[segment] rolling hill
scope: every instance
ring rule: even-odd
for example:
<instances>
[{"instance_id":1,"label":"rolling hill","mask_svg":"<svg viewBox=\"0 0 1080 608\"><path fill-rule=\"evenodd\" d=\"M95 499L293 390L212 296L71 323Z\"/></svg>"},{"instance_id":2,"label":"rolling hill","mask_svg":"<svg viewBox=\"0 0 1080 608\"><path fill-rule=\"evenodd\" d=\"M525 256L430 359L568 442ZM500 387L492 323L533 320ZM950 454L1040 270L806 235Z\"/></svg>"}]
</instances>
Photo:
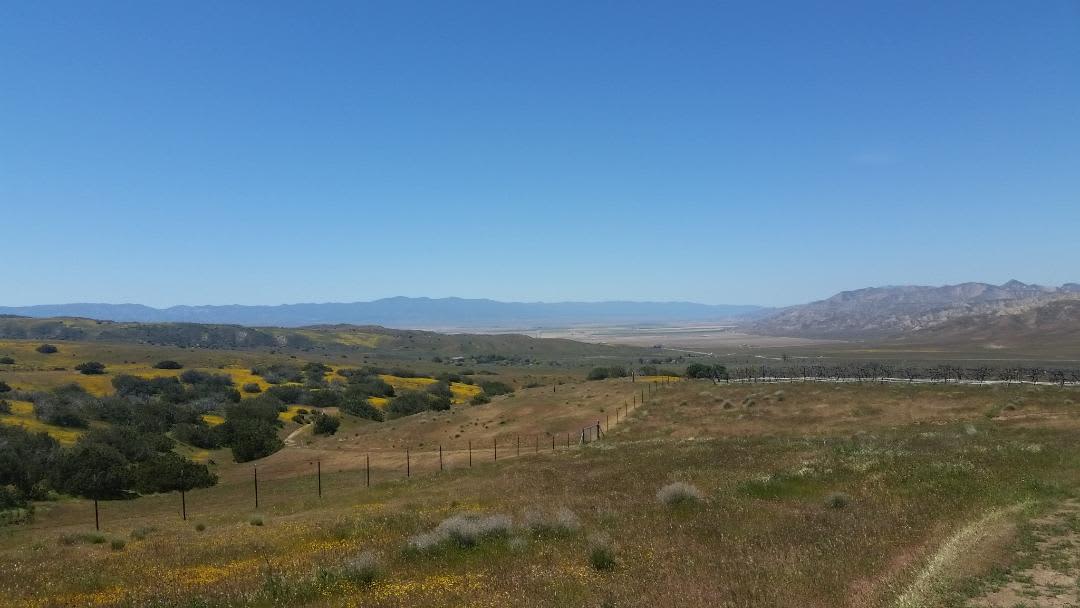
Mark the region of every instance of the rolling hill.
<instances>
[{"instance_id":1,"label":"rolling hill","mask_svg":"<svg viewBox=\"0 0 1080 608\"><path fill-rule=\"evenodd\" d=\"M68 340L142 344L188 348L232 349L261 348L333 353L356 352L405 357L462 356L498 358L505 357L544 359L583 357L638 356L645 353L646 349L589 344L559 338L535 338L519 334L445 334L428 331L391 329L377 326L332 325L297 328L251 327L224 324L115 322L78 318L49 318L45 319L5 316L0 318L0 339L55 341Z\"/></svg>"}]
</instances>

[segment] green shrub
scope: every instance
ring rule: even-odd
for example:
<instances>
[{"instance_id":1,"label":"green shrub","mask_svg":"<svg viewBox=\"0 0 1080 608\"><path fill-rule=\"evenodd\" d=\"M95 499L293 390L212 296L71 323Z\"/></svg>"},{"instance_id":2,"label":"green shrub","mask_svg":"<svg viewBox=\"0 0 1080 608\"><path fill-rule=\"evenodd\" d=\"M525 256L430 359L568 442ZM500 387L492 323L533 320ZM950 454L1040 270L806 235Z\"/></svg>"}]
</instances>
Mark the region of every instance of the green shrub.
<instances>
[{"instance_id":1,"label":"green shrub","mask_svg":"<svg viewBox=\"0 0 1080 608\"><path fill-rule=\"evenodd\" d=\"M313 428L314 435L331 435L335 434L340 426L340 418L319 412L314 415Z\"/></svg>"},{"instance_id":2,"label":"green shrub","mask_svg":"<svg viewBox=\"0 0 1080 608\"><path fill-rule=\"evenodd\" d=\"M201 532L205 530L206 529L206 525L204 523L200 522L195 524L195 530Z\"/></svg>"},{"instance_id":3,"label":"green shrub","mask_svg":"<svg viewBox=\"0 0 1080 608\"><path fill-rule=\"evenodd\" d=\"M253 526L263 526L264 522L263 518L257 515L253 516L249 519L249 524Z\"/></svg>"},{"instance_id":4,"label":"green shrub","mask_svg":"<svg viewBox=\"0 0 1080 608\"><path fill-rule=\"evenodd\" d=\"M341 409L346 413L358 417L376 421L384 421L384 416L382 410L369 403L364 397L357 400L344 402Z\"/></svg>"},{"instance_id":5,"label":"green shrub","mask_svg":"<svg viewBox=\"0 0 1080 608\"><path fill-rule=\"evenodd\" d=\"M588 551L588 559L591 566L596 570L601 571L605 571L613 569L616 565L616 561L614 551L609 541L600 537L595 537L590 540Z\"/></svg>"},{"instance_id":6,"label":"green shrub","mask_svg":"<svg viewBox=\"0 0 1080 608\"><path fill-rule=\"evenodd\" d=\"M54 354L60 351L55 345L49 344L42 344L35 349L38 353L47 354Z\"/></svg>"},{"instance_id":7,"label":"green shrub","mask_svg":"<svg viewBox=\"0 0 1080 608\"><path fill-rule=\"evenodd\" d=\"M244 393L253 394L262 392L261 386L257 383L251 382L253 383L246 383L242 385L241 389Z\"/></svg>"},{"instance_id":8,"label":"green shrub","mask_svg":"<svg viewBox=\"0 0 1080 608\"><path fill-rule=\"evenodd\" d=\"M9 356L2 356L4 357L0 357L0 364L5 365L11 365L15 364L15 359Z\"/></svg>"},{"instance_id":9,"label":"green shrub","mask_svg":"<svg viewBox=\"0 0 1080 608\"><path fill-rule=\"evenodd\" d=\"M478 384L482 389L484 393L490 396L495 396L512 393L514 391L513 387L503 382L497 381L482 381Z\"/></svg>"},{"instance_id":10,"label":"green shrub","mask_svg":"<svg viewBox=\"0 0 1080 608\"><path fill-rule=\"evenodd\" d=\"M96 361L88 361L79 364L74 367L76 370L85 375L97 375L104 374L106 367L103 363Z\"/></svg>"},{"instance_id":11,"label":"green shrub","mask_svg":"<svg viewBox=\"0 0 1080 608\"><path fill-rule=\"evenodd\" d=\"M122 539L117 538L111 540L110 545L111 550L116 551L123 550L126 546L126 542Z\"/></svg>"},{"instance_id":12,"label":"green shrub","mask_svg":"<svg viewBox=\"0 0 1080 608\"><path fill-rule=\"evenodd\" d=\"M479 393L471 398L470 403L472 405L481 405L486 404L491 402L491 398L487 394L483 393Z\"/></svg>"},{"instance_id":13,"label":"green shrub","mask_svg":"<svg viewBox=\"0 0 1080 608\"><path fill-rule=\"evenodd\" d=\"M825 497L825 506L831 509L841 509L847 507L851 502L851 497L845 493L839 492L834 492Z\"/></svg>"},{"instance_id":14,"label":"green shrub","mask_svg":"<svg viewBox=\"0 0 1080 608\"><path fill-rule=\"evenodd\" d=\"M164 360L156 363L153 367L156 369L160 369L173 370L182 369L183 365L176 361L170 360Z\"/></svg>"}]
</instances>

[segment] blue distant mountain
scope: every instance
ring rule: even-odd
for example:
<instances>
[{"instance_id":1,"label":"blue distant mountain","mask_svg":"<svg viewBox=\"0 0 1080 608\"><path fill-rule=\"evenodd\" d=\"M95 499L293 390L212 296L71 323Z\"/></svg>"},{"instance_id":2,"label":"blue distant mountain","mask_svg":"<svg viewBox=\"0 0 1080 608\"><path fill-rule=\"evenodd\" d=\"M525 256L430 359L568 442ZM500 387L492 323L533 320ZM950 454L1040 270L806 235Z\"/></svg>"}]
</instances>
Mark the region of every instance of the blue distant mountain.
<instances>
[{"instance_id":1,"label":"blue distant mountain","mask_svg":"<svg viewBox=\"0 0 1080 608\"><path fill-rule=\"evenodd\" d=\"M517 329L604 324L652 324L694 322L717 322L752 319L768 313L772 309L749 305L710 305L687 302L633 302L629 301L541 303L503 302L486 299L393 297L367 302L266 305L175 306L161 309L137 304L81 303L16 307L0 307L0 314L34 317L81 317L100 320L142 322L188 322L290 327L331 324L377 325L396 328L464 328Z\"/></svg>"}]
</instances>

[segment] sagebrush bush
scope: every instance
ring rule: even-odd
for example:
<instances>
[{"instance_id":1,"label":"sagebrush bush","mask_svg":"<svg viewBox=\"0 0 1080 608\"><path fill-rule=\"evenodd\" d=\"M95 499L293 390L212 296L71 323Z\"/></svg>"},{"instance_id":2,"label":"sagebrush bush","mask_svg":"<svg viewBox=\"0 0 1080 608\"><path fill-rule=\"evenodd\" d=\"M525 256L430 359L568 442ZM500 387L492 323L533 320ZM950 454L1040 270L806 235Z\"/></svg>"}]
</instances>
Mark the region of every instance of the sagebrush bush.
<instances>
[{"instance_id":1,"label":"sagebrush bush","mask_svg":"<svg viewBox=\"0 0 1080 608\"><path fill-rule=\"evenodd\" d=\"M200 532L205 530L206 529L206 525L204 523L200 522L195 525L195 530Z\"/></svg>"},{"instance_id":2,"label":"sagebrush bush","mask_svg":"<svg viewBox=\"0 0 1080 608\"><path fill-rule=\"evenodd\" d=\"M671 506L686 504L691 504L699 502L703 499L702 493L693 485L683 482L674 482L659 489L656 496L661 503Z\"/></svg>"},{"instance_id":3,"label":"sagebrush bush","mask_svg":"<svg viewBox=\"0 0 1080 608\"><path fill-rule=\"evenodd\" d=\"M562 507L550 516L544 512L531 510L526 512L523 519L524 527L535 534L568 535L578 532L581 527L581 522L575 513L566 507Z\"/></svg>"},{"instance_id":4,"label":"sagebrush bush","mask_svg":"<svg viewBox=\"0 0 1080 608\"><path fill-rule=\"evenodd\" d=\"M111 550L116 551L123 550L126 546L126 541L122 539L116 538L111 540L110 545Z\"/></svg>"},{"instance_id":5,"label":"sagebrush bush","mask_svg":"<svg viewBox=\"0 0 1080 608\"><path fill-rule=\"evenodd\" d=\"M63 545L74 545L83 543L98 544L103 544L107 540L105 536L96 532L88 533L65 534L59 537L58 542Z\"/></svg>"},{"instance_id":6,"label":"sagebrush bush","mask_svg":"<svg viewBox=\"0 0 1080 608\"><path fill-rule=\"evenodd\" d=\"M340 569L339 576L343 579L355 584L364 585L370 584L378 578L381 568L381 564L377 555L371 551L364 551L344 563Z\"/></svg>"},{"instance_id":7,"label":"sagebrush bush","mask_svg":"<svg viewBox=\"0 0 1080 608\"><path fill-rule=\"evenodd\" d=\"M152 533L156 531L156 528L150 527L140 527L132 531L130 535L132 539L137 540L143 540Z\"/></svg>"},{"instance_id":8,"label":"sagebrush bush","mask_svg":"<svg viewBox=\"0 0 1080 608\"><path fill-rule=\"evenodd\" d=\"M845 493L839 492L835 492L828 495L825 499L825 504L828 508L835 509L841 509L847 507L851 502L851 497Z\"/></svg>"},{"instance_id":9,"label":"sagebrush bush","mask_svg":"<svg viewBox=\"0 0 1080 608\"><path fill-rule=\"evenodd\" d=\"M601 571L612 570L616 565L614 550L609 540L601 536L596 536L590 539L588 550L588 559L591 566L595 569Z\"/></svg>"},{"instance_id":10,"label":"sagebrush bush","mask_svg":"<svg viewBox=\"0 0 1080 608\"><path fill-rule=\"evenodd\" d=\"M250 525L257 526L264 526L264 521L261 516L254 516L249 519Z\"/></svg>"},{"instance_id":11,"label":"sagebrush bush","mask_svg":"<svg viewBox=\"0 0 1080 608\"><path fill-rule=\"evenodd\" d=\"M489 515L469 514L458 514L443 520L434 530L416 535L409 539L407 547L411 551L423 552L449 545L454 545L464 548L472 547L486 540L508 536L513 527L512 519L508 516L500 514Z\"/></svg>"}]
</instances>

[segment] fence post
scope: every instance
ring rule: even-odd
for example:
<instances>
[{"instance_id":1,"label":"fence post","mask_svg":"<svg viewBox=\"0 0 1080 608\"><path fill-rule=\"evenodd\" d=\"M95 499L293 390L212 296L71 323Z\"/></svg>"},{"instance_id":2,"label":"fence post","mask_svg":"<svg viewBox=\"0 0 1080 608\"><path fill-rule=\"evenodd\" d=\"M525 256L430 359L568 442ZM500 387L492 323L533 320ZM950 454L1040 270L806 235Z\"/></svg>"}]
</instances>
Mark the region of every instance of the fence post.
<instances>
[{"instance_id":1,"label":"fence post","mask_svg":"<svg viewBox=\"0 0 1080 608\"><path fill-rule=\"evenodd\" d=\"M496 436L493 440L494 452L494 460L497 461L497 438Z\"/></svg>"},{"instance_id":2,"label":"fence post","mask_svg":"<svg viewBox=\"0 0 1080 608\"><path fill-rule=\"evenodd\" d=\"M255 505L255 509L258 510L259 506L258 484L257 471L257 467L253 467L254 479L254 487Z\"/></svg>"},{"instance_id":3,"label":"fence post","mask_svg":"<svg viewBox=\"0 0 1080 608\"><path fill-rule=\"evenodd\" d=\"M408 447L406 449L407 471L407 477L411 477L411 468L410 451Z\"/></svg>"},{"instance_id":4,"label":"fence post","mask_svg":"<svg viewBox=\"0 0 1080 608\"><path fill-rule=\"evenodd\" d=\"M444 471L443 456L443 452L441 444L439 446L439 455L440 471Z\"/></svg>"},{"instance_id":5,"label":"fence post","mask_svg":"<svg viewBox=\"0 0 1080 608\"><path fill-rule=\"evenodd\" d=\"M534 435L534 453L538 453L539 445L539 440L538 435Z\"/></svg>"},{"instance_id":6,"label":"fence post","mask_svg":"<svg viewBox=\"0 0 1080 608\"><path fill-rule=\"evenodd\" d=\"M468 444L468 445L469 467L472 468L472 452L471 439L470 441L469 439Z\"/></svg>"},{"instance_id":7,"label":"fence post","mask_svg":"<svg viewBox=\"0 0 1080 608\"><path fill-rule=\"evenodd\" d=\"M566 438L566 445L568 449L570 446L570 435L571 434L567 433Z\"/></svg>"},{"instance_id":8,"label":"fence post","mask_svg":"<svg viewBox=\"0 0 1080 608\"><path fill-rule=\"evenodd\" d=\"M554 453L556 449L555 442L555 435L553 434L551 435L552 443L552 450Z\"/></svg>"},{"instance_id":9,"label":"fence post","mask_svg":"<svg viewBox=\"0 0 1080 608\"><path fill-rule=\"evenodd\" d=\"M366 456L366 487L370 487L371 483L370 466L370 455L369 452Z\"/></svg>"},{"instance_id":10,"label":"fence post","mask_svg":"<svg viewBox=\"0 0 1080 608\"><path fill-rule=\"evenodd\" d=\"M321 460L317 460L317 489L318 497L321 498L322 496L321 471Z\"/></svg>"},{"instance_id":11,"label":"fence post","mask_svg":"<svg viewBox=\"0 0 1080 608\"><path fill-rule=\"evenodd\" d=\"M98 504L98 500L96 497L94 500L95 530L100 532L99 508Z\"/></svg>"},{"instance_id":12,"label":"fence post","mask_svg":"<svg viewBox=\"0 0 1080 608\"><path fill-rule=\"evenodd\" d=\"M182 520L186 521L186 501L184 479L184 472L183 465L181 465L180 474L180 490L182 506Z\"/></svg>"},{"instance_id":13,"label":"fence post","mask_svg":"<svg viewBox=\"0 0 1080 608\"><path fill-rule=\"evenodd\" d=\"M518 435L516 439L516 456L520 458L520 447L521 443L520 439L520 435Z\"/></svg>"}]
</instances>

